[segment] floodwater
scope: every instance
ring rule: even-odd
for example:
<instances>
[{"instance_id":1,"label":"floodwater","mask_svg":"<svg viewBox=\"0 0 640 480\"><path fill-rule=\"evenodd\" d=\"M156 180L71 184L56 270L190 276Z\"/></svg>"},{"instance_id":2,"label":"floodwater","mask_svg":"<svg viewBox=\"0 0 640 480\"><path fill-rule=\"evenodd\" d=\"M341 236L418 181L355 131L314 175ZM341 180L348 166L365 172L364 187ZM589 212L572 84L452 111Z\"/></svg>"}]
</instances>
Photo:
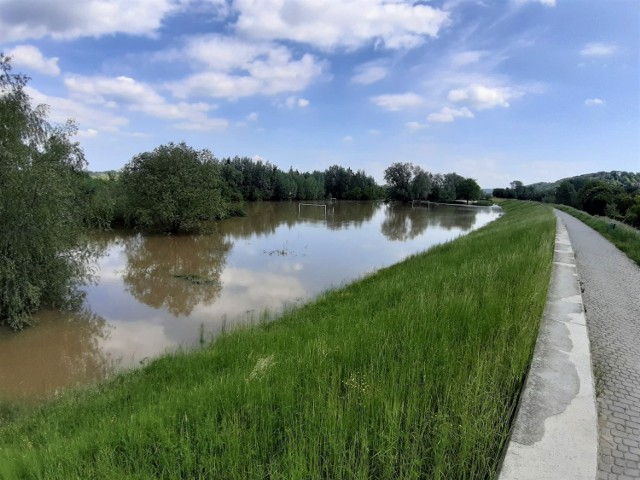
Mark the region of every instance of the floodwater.
<instances>
[{"instance_id":1,"label":"floodwater","mask_svg":"<svg viewBox=\"0 0 640 480\"><path fill-rule=\"evenodd\" d=\"M489 207L388 205L371 202L340 202L325 206L300 205L295 202L246 204L247 216L218 222L215 233L196 236L146 236L116 232L96 235L92 240L101 253L96 266L96 283L85 287L86 299L82 312L45 311L35 316L36 326L17 333L0 330L0 398L34 401L56 394L65 387L95 382L120 369L137 366L164 352L194 345L212 338L222 329L235 323L257 320L266 312L276 313L287 307L307 301L327 289L340 286L376 269L396 263L410 255L483 226L500 215L499 209Z\"/></svg>"}]
</instances>

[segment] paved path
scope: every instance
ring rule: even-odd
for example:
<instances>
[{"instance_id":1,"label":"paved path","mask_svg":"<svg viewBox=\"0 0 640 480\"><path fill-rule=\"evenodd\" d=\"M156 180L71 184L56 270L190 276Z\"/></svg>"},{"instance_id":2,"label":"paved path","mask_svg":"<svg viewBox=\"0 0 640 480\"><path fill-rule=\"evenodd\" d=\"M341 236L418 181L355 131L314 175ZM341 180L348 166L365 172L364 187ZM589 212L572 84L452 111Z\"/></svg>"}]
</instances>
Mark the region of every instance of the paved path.
<instances>
[{"instance_id":1,"label":"paved path","mask_svg":"<svg viewBox=\"0 0 640 480\"><path fill-rule=\"evenodd\" d=\"M595 231L568 214L558 212L566 226L575 252L578 274L584 288L583 297L591 346L597 398L599 439L598 478L612 480L640 479L640 268Z\"/></svg>"}]
</instances>

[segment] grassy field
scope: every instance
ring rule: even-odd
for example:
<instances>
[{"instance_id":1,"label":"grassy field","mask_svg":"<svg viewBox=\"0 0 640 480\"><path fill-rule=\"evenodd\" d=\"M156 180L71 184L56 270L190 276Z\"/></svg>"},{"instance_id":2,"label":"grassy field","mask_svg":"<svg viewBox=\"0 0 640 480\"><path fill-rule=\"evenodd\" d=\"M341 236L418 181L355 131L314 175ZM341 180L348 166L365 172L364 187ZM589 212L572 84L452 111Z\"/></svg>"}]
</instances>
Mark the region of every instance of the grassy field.
<instances>
[{"instance_id":1,"label":"grassy field","mask_svg":"<svg viewBox=\"0 0 640 480\"><path fill-rule=\"evenodd\" d=\"M324 295L273 322L229 332L201 350L166 356L101 386L70 394L38 410L23 412L0 428L0 478L76 479L127 478L277 479L352 478L401 479L485 479L494 476L538 331L551 270L555 221L549 206L507 201L503 204L506 214L485 228Z\"/></svg>"},{"instance_id":2,"label":"grassy field","mask_svg":"<svg viewBox=\"0 0 640 480\"><path fill-rule=\"evenodd\" d=\"M555 205L556 208L570 214L600 233L640 266L640 231L629 226L604 217L593 216L583 211L570 207L562 205ZM610 227L615 222L615 228Z\"/></svg>"}]
</instances>

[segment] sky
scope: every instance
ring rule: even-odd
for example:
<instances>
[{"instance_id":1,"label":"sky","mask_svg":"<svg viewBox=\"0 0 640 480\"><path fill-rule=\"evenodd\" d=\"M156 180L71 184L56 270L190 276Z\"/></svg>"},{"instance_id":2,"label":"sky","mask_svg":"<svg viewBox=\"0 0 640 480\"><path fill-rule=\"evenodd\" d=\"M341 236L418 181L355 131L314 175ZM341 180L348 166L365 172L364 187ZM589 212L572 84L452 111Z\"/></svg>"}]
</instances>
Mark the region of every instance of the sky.
<instances>
[{"instance_id":1,"label":"sky","mask_svg":"<svg viewBox=\"0 0 640 480\"><path fill-rule=\"evenodd\" d=\"M28 92L35 104L48 104L52 123L75 119L90 171L119 170L136 155L170 142L184 142L197 149L207 148L218 158L240 155L268 161L282 169L323 170L335 164L365 171L383 184L385 168L395 162L410 162L434 173L455 173L476 179L483 188L505 187L515 179L527 184L593 172L616 170L640 172L640 2L634 0L139 0L0 0L0 51L11 57L14 72L29 75Z\"/></svg>"}]
</instances>

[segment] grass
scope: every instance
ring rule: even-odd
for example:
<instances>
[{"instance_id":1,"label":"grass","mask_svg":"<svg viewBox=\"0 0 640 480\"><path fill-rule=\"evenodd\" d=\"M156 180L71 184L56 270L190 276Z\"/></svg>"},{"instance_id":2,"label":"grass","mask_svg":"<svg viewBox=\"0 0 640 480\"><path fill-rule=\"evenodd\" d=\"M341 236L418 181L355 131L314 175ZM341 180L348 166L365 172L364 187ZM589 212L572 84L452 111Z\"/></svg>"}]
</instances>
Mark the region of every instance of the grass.
<instances>
[{"instance_id":1,"label":"grass","mask_svg":"<svg viewBox=\"0 0 640 480\"><path fill-rule=\"evenodd\" d=\"M505 216L482 229L331 292L273 322L228 332L201 350L169 355L93 389L69 393L53 403L19 415L0 429L0 479L190 478L215 479L315 479L367 478L386 479L474 479L494 476L537 335L551 270L555 223L550 207L521 202L504 202Z\"/></svg>"},{"instance_id":2,"label":"grass","mask_svg":"<svg viewBox=\"0 0 640 480\"><path fill-rule=\"evenodd\" d=\"M632 227L605 217L593 216L583 211L564 205L553 205L558 209L570 214L597 231L610 241L620 250L640 266L640 231ZM615 224L615 229L610 226Z\"/></svg>"}]
</instances>

